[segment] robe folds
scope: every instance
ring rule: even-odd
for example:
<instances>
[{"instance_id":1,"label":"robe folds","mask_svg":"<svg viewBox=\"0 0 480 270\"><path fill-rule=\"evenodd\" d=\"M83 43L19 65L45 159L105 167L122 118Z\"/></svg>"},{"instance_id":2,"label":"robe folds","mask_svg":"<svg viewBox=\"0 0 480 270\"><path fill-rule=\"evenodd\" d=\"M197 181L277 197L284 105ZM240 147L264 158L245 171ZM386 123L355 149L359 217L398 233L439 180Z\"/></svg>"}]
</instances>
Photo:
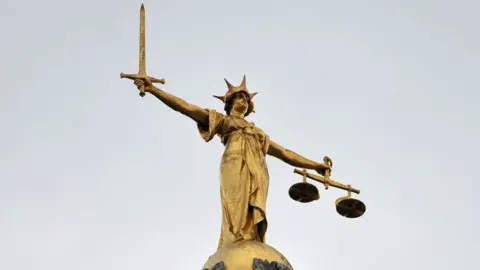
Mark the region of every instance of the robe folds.
<instances>
[{"instance_id":1,"label":"robe folds","mask_svg":"<svg viewBox=\"0 0 480 270\"><path fill-rule=\"evenodd\" d=\"M222 212L222 226L218 249L228 244L243 240L254 240L265 242L265 236L267 228L266 209L266 204L269 182L269 175L265 157L269 146L269 138L264 132L253 124L240 117L230 116L219 113L214 110L208 110L208 125L197 125L201 136L208 143L215 135L219 136L225 148L221 161L220 172L220 189Z\"/></svg>"}]
</instances>

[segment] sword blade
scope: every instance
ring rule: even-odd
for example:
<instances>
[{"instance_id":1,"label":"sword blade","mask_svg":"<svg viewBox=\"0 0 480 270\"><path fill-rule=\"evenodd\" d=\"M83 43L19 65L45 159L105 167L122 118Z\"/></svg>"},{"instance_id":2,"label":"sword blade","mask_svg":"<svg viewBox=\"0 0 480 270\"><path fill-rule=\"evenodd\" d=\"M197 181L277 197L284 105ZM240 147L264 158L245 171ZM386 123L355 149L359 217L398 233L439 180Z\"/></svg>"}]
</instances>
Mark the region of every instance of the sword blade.
<instances>
[{"instance_id":1,"label":"sword blade","mask_svg":"<svg viewBox=\"0 0 480 270\"><path fill-rule=\"evenodd\" d=\"M140 11L140 32L139 53L139 74L142 75L146 75L146 62L145 41L145 11L144 4L142 3Z\"/></svg>"}]
</instances>

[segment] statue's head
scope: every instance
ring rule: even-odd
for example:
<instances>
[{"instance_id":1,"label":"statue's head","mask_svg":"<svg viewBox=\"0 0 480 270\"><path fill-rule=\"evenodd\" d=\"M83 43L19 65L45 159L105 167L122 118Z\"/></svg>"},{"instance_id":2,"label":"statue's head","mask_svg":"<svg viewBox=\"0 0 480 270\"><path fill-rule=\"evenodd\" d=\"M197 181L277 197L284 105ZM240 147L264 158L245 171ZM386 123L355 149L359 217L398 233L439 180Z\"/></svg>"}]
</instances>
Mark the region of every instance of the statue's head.
<instances>
[{"instance_id":1,"label":"statue's head","mask_svg":"<svg viewBox=\"0 0 480 270\"><path fill-rule=\"evenodd\" d=\"M246 84L246 78L244 75L242 82L240 86L234 86L225 79L225 81L228 87L228 92L223 96L213 96L219 99L225 104L224 108L228 116L233 111L234 111L240 114L244 114L244 116L248 116L250 113L254 112L254 104L252 100L257 93L249 93Z\"/></svg>"}]
</instances>

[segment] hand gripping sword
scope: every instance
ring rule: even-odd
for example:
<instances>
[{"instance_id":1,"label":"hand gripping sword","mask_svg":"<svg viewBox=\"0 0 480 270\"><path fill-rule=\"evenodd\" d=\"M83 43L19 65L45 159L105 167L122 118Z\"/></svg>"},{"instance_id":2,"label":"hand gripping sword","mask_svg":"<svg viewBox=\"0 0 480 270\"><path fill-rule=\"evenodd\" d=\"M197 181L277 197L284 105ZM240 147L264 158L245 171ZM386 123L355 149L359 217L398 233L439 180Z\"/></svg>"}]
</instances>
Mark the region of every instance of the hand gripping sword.
<instances>
[{"instance_id":1,"label":"hand gripping sword","mask_svg":"<svg viewBox=\"0 0 480 270\"><path fill-rule=\"evenodd\" d=\"M119 78L127 78L132 80L143 79L147 77L153 83L158 83L165 84L165 79L158 79L151 77L147 76L146 71L146 63L145 40L145 10L143 2L140 9L140 32L139 55L139 74L127 74L121 73ZM144 86L142 85L140 88L140 93L139 93L141 97L145 96Z\"/></svg>"}]
</instances>

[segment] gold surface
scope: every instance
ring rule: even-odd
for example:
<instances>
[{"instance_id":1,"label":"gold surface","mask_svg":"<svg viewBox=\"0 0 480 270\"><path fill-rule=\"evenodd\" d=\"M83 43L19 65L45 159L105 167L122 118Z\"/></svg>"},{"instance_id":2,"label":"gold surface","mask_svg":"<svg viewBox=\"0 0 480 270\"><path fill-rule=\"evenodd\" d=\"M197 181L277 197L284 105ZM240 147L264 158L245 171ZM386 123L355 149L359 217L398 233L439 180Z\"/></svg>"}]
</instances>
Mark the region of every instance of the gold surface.
<instances>
[{"instance_id":1,"label":"gold surface","mask_svg":"<svg viewBox=\"0 0 480 270\"><path fill-rule=\"evenodd\" d=\"M290 165L307 169L312 169L323 175L326 171L331 169L328 165L308 159L292 151L286 149L275 142L262 130L246 120L245 116L252 101L253 95L249 93L246 87L245 78L240 86L232 86L227 82L229 90L222 100L225 104L226 114L220 113L212 109L205 109L187 102L154 86L147 77L143 77L134 81L139 89L143 88L146 93L150 93L172 109L195 121L201 137L208 143L217 135L225 146L220 168L220 191L222 210L222 224L218 248L219 249L225 245L244 240L251 240L265 242L265 236L267 229L266 203L269 183L269 175L265 158L267 154L276 157Z\"/></svg>"},{"instance_id":2,"label":"gold surface","mask_svg":"<svg viewBox=\"0 0 480 270\"><path fill-rule=\"evenodd\" d=\"M329 186L331 186L347 191L351 190L350 191L357 194L360 194L360 190L353 188L348 185L343 184L326 177L321 176L308 173L304 170L294 169L294 173L299 174L308 178L324 184L327 190Z\"/></svg>"},{"instance_id":3,"label":"gold surface","mask_svg":"<svg viewBox=\"0 0 480 270\"><path fill-rule=\"evenodd\" d=\"M148 80L153 83L158 83L165 84L165 79L158 79L151 77L147 76L146 71L146 41L145 32L146 28L145 23L145 10L143 2L140 9L140 29L139 52L139 70L138 74L127 74L121 73L119 78L127 78L133 80L143 79ZM145 90L143 85L138 87L140 93L138 94L142 97L145 96Z\"/></svg>"},{"instance_id":4,"label":"gold surface","mask_svg":"<svg viewBox=\"0 0 480 270\"><path fill-rule=\"evenodd\" d=\"M143 3L142 3L140 11L140 30L139 51L139 73L137 74L146 75L146 51L145 53L146 47L146 42L145 31L146 27L145 22L145 11Z\"/></svg>"},{"instance_id":5,"label":"gold surface","mask_svg":"<svg viewBox=\"0 0 480 270\"><path fill-rule=\"evenodd\" d=\"M292 267L286 258L278 251L269 245L256 241L241 241L229 245L219 250L207 260L202 269L212 269L213 266L219 262L223 261L225 264L227 269L240 270L252 270L253 260L255 258L260 258L264 260L268 260L270 262L274 261L282 263L292 268Z\"/></svg>"}]
</instances>

